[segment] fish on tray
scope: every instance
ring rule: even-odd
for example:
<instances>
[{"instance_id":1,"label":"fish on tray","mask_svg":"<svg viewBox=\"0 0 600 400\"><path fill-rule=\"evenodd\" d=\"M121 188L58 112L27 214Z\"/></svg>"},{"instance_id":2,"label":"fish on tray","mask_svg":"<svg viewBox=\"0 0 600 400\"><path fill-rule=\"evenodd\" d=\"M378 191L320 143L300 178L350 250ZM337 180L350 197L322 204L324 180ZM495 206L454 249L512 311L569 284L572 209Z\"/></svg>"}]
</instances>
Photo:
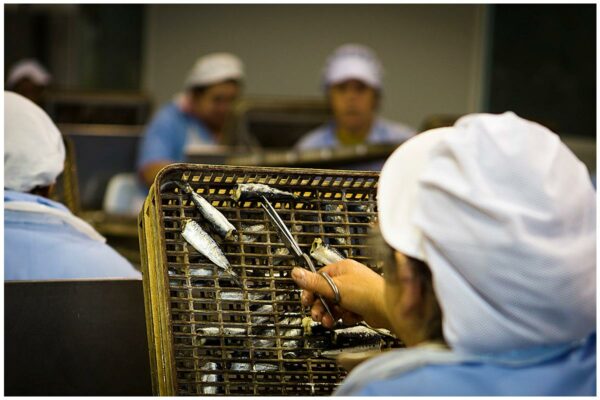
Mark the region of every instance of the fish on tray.
<instances>
[{"instance_id":1,"label":"fish on tray","mask_svg":"<svg viewBox=\"0 0 600 400\"><path fill-rule=\"evenodd\" d=\"M194 221L190 219L184 220L184 225L182 233L183 238L193 247L199 252L220 268L228 273L237 286L243 287L241 280L233 270L229 262L222 251L212 237L207 233Z\"/></svg>"},{"instance_id":2,"label":"fish on tray","mask_svg":"<svg viewBox=\"0 0 600 400\"><path fill-rule=\"evenodd\" d=\"M236 230L236 229L224 215L207 200L193 190L193 189L188 182L182 183L177 181L173 181L181 190L190 196L192 201L203 217L222 238L229 239Z\"/></svg>"},{"instance_id":3,"label":"fish on tray","mask_svg":"<svg viewBox=\"0 0 600 400\"><path fill-rule=\"evenodd\" d=\"M264 184L252 183L246 184L238 184L232 197L235 201L246 201L259 200L264 196L267 200L278 201L285 201L296 200L299 198L295 194L274 188Z\"/></svg>"},{"instance_id":4,"label":"fish on tray","mask_svg":"<svg viewBox=\"0 0 600 400\"><path fill-rule=\"evenodd\" d=\"M343 255L333 248L332 248L327 245L323 244L323 241L319 238L315 238L311 246L310 255L315 260L323 265L327 265L338 262L345 259Z\"/></svg>"}]
</instances>

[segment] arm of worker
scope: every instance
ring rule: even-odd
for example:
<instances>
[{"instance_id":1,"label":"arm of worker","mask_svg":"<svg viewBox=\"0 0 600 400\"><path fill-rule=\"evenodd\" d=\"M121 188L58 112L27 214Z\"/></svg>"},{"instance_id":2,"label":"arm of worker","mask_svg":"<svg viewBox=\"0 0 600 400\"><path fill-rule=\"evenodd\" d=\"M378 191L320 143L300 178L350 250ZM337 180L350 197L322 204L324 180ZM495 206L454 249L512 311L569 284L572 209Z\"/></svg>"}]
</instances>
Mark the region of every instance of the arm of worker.
<instances>
[{"instance_id":1,"label":"arm of worker","mask_svg":"<svg viewBox=\"0 0 600 400\"><path fill-rule=\"evenodd\" d=\"M186 127L182 123L173 110L174 105L170 105L163 108L153 119L150 123L140 143L138 154L137 168L139 176L147 186L151 185L159 171L167 165L181 160L183 156L183 149L185 142Z\"/></svg>"},{"instance_id":2,"label":"arm of worker","mask_svg":"<svg viewBox=\"0 0 600 400\"><path fill-rule=\"evenodd\" d=\"M372 326L382 328L391 328L385 313L384 300L384 281L382 277L367 267L351 259L346 259L324 267L318 272L326 272L334 281L340 292L340 304L333 307L332 312L337 319L341 318L345 324L352 324L363 320ZM314 320L322 323L325 327L332 328L335 322L325 310L321 302L316 295L321 295L327 300L335 299L333 291L324 278L303 268L295 267L292 272L292 277L298 286L303 289L302 296L302 305L311 307L311 315Z\"/></svg>"}]
</instances>

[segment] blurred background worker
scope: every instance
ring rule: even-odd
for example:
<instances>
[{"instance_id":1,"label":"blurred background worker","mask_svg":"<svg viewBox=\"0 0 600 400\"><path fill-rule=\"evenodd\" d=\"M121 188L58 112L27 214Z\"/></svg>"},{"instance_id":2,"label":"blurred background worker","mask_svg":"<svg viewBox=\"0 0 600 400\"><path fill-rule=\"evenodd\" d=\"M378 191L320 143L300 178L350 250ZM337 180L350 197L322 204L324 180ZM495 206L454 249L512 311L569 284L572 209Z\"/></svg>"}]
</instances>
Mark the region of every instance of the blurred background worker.
<instances>
[{"instance_id":1,"label":"blurred background worker","mask_svg":"<svg viewBox=\"0 0 600 400\"><path fill-rule=\"evenodd\" d=\"M371 144L382 144L401 143L414 135L415 130L408 126L387 120L377 115L380 107L383 89L382 84L383 69L380 63L373 51L364 45L348 44L340 47L331 54L326 63L323 74L323 86L333 113L332 121L310 132L297 143L296 148L301 150L366 143Z\"/></svg>"},{"instance_id":2,"label":"blurred background worker","mask_svg":"<svg viewBox=\"0 0 600 400\"><path fill-rule=\"evenodd\" d=\"M213 53L198 59L185 82L185 93L176 96L175 100L164 106L150 122L140 146L138 158L138 172L143 181L150 186L159 170L171 163L184 161L185 147L196 144L219 144L223 138L225 125L232 114L235 103L240 94L244 74L242 62L234 55L226 53Z\"/></svg>"},{"instance_id":3,"label":"blurred background worker","mask_svg":"<svg viewBox=\"0 0 600 400\"><path fill-rule=\"evenodd\" d=\"M480 395L596 395L596 196L584 164L549 129L509 112L498 115L477 113L460 118L454 126L427 131L401 145L389 158L380 175L377 198L380 228L384 242L382 250L383 277L356 261L345 260L321 269L331 276L340 293L338 315L350 323L363 318L373 326L391 328L408 347L387 352L356 367L339 388L338 395ZM313 318L330 327L334 322L313 293L334 299L333 291L323 277L300 268L293 268L292 277L306 291L301 295L304 306L311 305Z\"/></svg>"},{"instance_id":4,"label":"blurred background worker","mask_svg":"<svg viewBox=\"0 0 600 400\"><path fill-rule=\"evenodd\" d=\"M43 102L45 91L51 80L51 76L45 68L37 61L33 59L24 59L12 65L6 83L6 89L18 93L39 105Z\"/></svg>"},{"instance_id":5,"label":"blurred background worker","mask_svg":"<svg viewBox=\"0 0 600 400\"><path fill-rule=\"evenodd\" d=\"M4 91L4 129L5 135L4 178L4 221L5 255L5 280L36 280L102 278L141 278L141 274L137 271L121 256L105 244L105 239L84 221L70 213L63 205L48 199L57 178L64 169L65 148L61 134L46 113L31 101L18 94Z\"/></svg>"}]
</instances>

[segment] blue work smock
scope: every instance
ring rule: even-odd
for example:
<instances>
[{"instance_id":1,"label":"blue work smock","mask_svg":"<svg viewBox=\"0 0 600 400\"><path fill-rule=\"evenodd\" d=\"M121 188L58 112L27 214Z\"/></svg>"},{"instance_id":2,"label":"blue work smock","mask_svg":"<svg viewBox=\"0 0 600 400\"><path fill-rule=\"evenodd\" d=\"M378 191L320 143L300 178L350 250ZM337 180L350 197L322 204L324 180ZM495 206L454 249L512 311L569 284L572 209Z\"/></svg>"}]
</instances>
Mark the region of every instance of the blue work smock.
<instances>
[{"instance_id":1,"label":"blue work smock","mask_svg":"<svg viewBox=\"0 0 600 400\"><path fill-rule=\"evenodd\" d=\"M20 211L5 209L4 218L4 274L5 280L53 280L107 278L126 278L141 279L141 274L125 259L114 250L103 242L93 239L55 215L49 213ZM70 214L69 210L61 204L37 195L5 190L4 195L5 208L9 202L30 202Z\"/></svg>"},{"instance_id":2,"label":"blue work smock","mask_svg":"<svg viewBox=\"0 0 600 400\"><path fill-rule=\"evenodd\" d=\"M175 162L181 162L185 161L185 151L186 145L191 138L196 138L199 142L209 144L216 144L215 139L203 122L197 118L181 110L175 102L171 102L163 107L154 117L148 126L139 146L137 165L138 170L149 163L165 160Z\"/></svg>"},{"instance_id":3,"label":"blue work smock","mask_svg":"<svg viewBox=\"0 0 600 400\"><path fill-rule=\"evenodd\" d=\"M375 121L368 136L366 138L365 143L370 144L400 144L415 135L416 131L408 126L378 117ZM334 120L323 125L308 133L296 143L295 148L300 151L314 149L338 147L342 146L337 137L336 132L337 129ZM354 164L351 168L356 169L380 171L385 160L379 160L371 162Z\"/></svg>"},{"instance_id":4,"label":"blue work smock","mask_svg":"<svg viewBox=\"0 0 600 400\"><path fill-rule=\"evenodd\" d=\"M341 385L336 394L341 395L374 396L497 396L594 396L596 392L596 334L594 333L583 340L572 344L547 346L487 356L464 356L451 351L422 348L401 349L372 359L358 366Z\"/></svg>"}]
</instances>

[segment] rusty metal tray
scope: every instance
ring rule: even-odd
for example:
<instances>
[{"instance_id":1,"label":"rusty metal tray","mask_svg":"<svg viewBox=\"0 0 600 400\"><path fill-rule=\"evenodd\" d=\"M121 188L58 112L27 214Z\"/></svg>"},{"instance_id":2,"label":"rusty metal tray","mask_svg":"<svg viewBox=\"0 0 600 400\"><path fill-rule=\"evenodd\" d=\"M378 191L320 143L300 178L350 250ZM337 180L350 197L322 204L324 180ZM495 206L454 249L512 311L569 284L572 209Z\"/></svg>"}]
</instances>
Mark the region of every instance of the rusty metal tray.
<instances>
[{"instance_id":1,"label":"rusty metal tray","mask_svg":"<svg viewBox=\"0 0 600 400\"><path fill-rule=\"evenodd\" d=\"M280 255L276 251L284 246L258 202L236 203L230 198L237 183L262 183L297 194L303 200L291 203L272 202L278 213L293 228L293 234L307 253L314 238L321 238L348 256L372 267L367 251L368 230L376 219L376 194L378 173L370 172L177 164L173 164L162 170L157 177L139 216L139 229L146 315L154 393L158 395L330 395L347 373L332 360L322 357L320 352L332 346L328 336L309 336L292 322L310 313L300 303L300 292L289 275L294 263L292 256ZM187 195L178 189L159 190L164 183L173 180L184 181L221 211L241 233L248 225L263 224L268 228L250 243L239 235L232 240L224 240L212 233ZM189 245L181 236L182 220L191 218L200 223L216 240L245 286L244 290L237 288L224 276L219 277L218 269ZM396 347L399 342L382 338L379 347ZM229 296L236 291L238 297L232 300Z\"/></svg>"}]
</instances>

